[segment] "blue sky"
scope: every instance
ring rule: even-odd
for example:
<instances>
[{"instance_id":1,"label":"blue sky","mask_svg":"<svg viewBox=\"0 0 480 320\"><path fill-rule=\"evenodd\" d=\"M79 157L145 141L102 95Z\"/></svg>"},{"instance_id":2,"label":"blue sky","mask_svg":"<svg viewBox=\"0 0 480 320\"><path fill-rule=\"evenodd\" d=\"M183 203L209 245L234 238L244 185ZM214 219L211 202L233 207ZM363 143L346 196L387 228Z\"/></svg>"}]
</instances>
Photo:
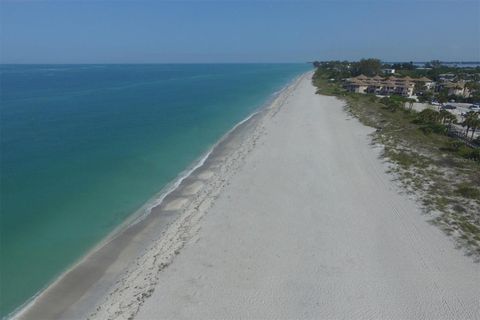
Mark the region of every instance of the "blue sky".
<instances>
[{"instance_id":1,"label":"blue sky","mask_svg":"<svg viewBox=\"0 0 480 320\"><path fill-rule=\"evenodd\" d=\"M419 61L437 59L453 61L480 60L480 0L415 1L411 0L329 1L86 1L0 1L0 58L2 63L124 63L173 62L299 62L332 59L358 59L364 57L377 57L387 61Z\"/></svg>"}]
</instances>

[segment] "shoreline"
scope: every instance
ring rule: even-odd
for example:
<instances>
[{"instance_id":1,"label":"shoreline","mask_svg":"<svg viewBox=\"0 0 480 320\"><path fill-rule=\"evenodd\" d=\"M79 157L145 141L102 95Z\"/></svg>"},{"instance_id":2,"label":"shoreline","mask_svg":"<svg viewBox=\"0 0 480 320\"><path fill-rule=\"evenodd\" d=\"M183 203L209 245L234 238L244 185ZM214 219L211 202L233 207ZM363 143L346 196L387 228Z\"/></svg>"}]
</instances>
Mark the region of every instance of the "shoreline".
<instances>
[{"instance_id":1,"label":"shoreline","mask_svg":"<svg viewBox=\"0 0 480 320\"><path fill-rule=\"evenodd\" d=\"M389 166L380 158L382 147L371 143L371 135L376 129L364 125L344 111L344 102L335 98L319 95L309 79L304 79L280 107L273 110L263 119L255 148L248 154L234 175L224 177L228 182L201 220L188 221L182 226L194 229L171 266L159 272L152 268L155 279L147 289L147 296L134 301L128 299L138 285L143 285L143 273L129 277L119 287L121 293L108 300L94 319L236 319L241 318L272 319L377 319L474 319L480 315L478 300L480 289L472 279L478 279L480 268L463 251L455 248L454 243L430 223L418 203L404 194L387 171ZM140 266L148 268L156 264L147 260L140 260ZM245 143L239 149L249 148L251 144Z\"/></svg>"},{"instance_id":2,"label":"shoreline","mask_svg":"<svg viewBox=\"0 0 480 320\"><path fill-rule=\"evenodd\" d=\"M222 153L222 148L227 149L229 144L247 131L254 129L259 118L263 116L284 95L302 79L312 72L310 71L294 78L281 89L273 93L264 104L238 123L226 133L206 152L179 174L177 178L167 185L155 196L147 202L70 267L21 306L6 317L6 319L22 319L83 317L89 316L85 311L97 304L97 300L106 295L131 262L140 256L138 252L148 252L149 246L156 241L160 241L171 226L181 218L185 203L177 201L183 190L195 183L195 176L204 171L215 162L215 156Z\"/></svg>"}]
</instances>

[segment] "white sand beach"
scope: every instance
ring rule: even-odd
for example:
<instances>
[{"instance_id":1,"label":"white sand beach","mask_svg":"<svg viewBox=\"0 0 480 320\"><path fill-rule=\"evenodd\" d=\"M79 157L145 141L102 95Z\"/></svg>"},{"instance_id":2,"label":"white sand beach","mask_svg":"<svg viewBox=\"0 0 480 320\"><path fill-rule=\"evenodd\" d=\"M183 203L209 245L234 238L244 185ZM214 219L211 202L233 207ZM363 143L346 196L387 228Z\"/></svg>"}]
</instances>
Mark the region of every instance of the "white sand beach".
<instances>
[{"instance_id":1,"label":"white sand beach","mask_svg":"<svg viewBox=\"0 0 480 320\"><path fill-rule=\"evenodd\" d=\"M117 261L109 266L103 275L118 273L112 286L99 298L98 283L82 295L78 302L56 314L61 318L75 318L95 301L95 311L90 313L90 319L308 319L480 319L480 265L455 246L454 241L428 222L429 218L413 200L404 195L386 172L387 166L379 157L380 148L370 145L369 133L374 130L362 125L343 110L343 103L336 98L316 95L308 73L282 93L273 103L223 146L172 195L157 212L180 212L177 218L160 232L151 223L148 239L154 239L135 257L131 248L125 251L132 261L125 267ZM143 241L136 235L129 242L136 243Z\"/></svg>"},{"instance_id":2,"label":"white sand beach","mask_svg":"<svg viewBox=\"0 0 480 320\"><path fill-rule=\"evenodd\" d=\"M368 134L373 131L347 115L340 100L316 94L309 77L304 77L281 105L276 106L262 119L259 140L199 224L196 232L169 267L160 272L153 294L145 302L134 319L290 318L411 319L475 319L480 317L480 266L467 257L438 229L427 222L428 218L413 201L403 196L385 172L386 168L369 142Z\"/></svg>"}]
</instances>

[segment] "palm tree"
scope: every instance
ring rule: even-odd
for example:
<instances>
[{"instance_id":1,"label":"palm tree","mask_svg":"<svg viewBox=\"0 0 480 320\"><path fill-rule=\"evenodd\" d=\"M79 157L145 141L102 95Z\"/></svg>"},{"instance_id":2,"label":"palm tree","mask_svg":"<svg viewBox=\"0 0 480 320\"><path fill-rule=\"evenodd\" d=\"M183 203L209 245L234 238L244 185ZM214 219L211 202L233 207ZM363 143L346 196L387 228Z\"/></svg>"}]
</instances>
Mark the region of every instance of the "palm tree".
<instances>
[{"instance_id":1,"label":"palm tree","mask_svg":"<svg viewBox=\"0 0 480 320\"><path fill-rule=\"evenodd\" d=\"M439 93L437 99L437 101L441 103L442 104L447 102L448 100L448 94L447 90L444 89L440 92Z\"/></svg>"},{"instance_id":2,"label":"palm tree","mask_svg":"<svg viewBox=\"0 0 480 320\"><path fill-rule=\"evenodd\" d=\"M439 117L442 123L444 124L446 120L449 115L452 115L450 112L444 109L441 109L439 112Z\"/></svg>"},{"instance_id":3,"label":"palm tree","mask_svg":"<svg viewBox=\"0 0 480 320\"><path fill-rule=\"evenodd\" d=\"M457 117L453 114L446 110L442 109L439 113L439 119L442 124L447 125L448 129L450 129L452 124L457 122Z\"/></svg>"},{"instance_id":4,"label":"palm tree","mask_svg":"<svg viewBox=\"0 0 480 320\"><path fill-rule=\"evenodd\" d=\"M411 98L407 98L407 102L409 103L409 110L412 110L413 106L416 101L415 99Z\"/></svg>"},{"instance_id":5,"label":"palm tree","mask_svg":"<svg viewBox=\"0 0 480 320\"><path fill-rule=\"evenodd\" d=\"M449 113L449 114L445 116L444 121L444 123L447 123L449 127L452 123L456 123L457 121L457 117L453 114Z\"/></svg>"},{"instance_id":6,"label":"palm tree","mask_svg":"<svg viewBox=\"0 0 480 320\"><path fill-rule=\"evenodd\" d=\"M480 127L478 115L477 113L473 111L469 111L465 116L465 118L462 124L462 126L466 126L467 127L465 135L466 136L468 137L468 132L469 134L470 129L472 129L472 139L476 129Z\"/></svg>"},{"instance_id":7,"label":"palm tree","mask_svg":"<svg viewBox=\"0 0 480 320\"><path fill-rule=\"evenodd\" d=\"M476 129L480 128L480 120L477 115L477 117L476 119L472 119L471 122L471 131L472 129L471 138L473 141L474 137L474 136Z\"/></svg>"}]
</instances>

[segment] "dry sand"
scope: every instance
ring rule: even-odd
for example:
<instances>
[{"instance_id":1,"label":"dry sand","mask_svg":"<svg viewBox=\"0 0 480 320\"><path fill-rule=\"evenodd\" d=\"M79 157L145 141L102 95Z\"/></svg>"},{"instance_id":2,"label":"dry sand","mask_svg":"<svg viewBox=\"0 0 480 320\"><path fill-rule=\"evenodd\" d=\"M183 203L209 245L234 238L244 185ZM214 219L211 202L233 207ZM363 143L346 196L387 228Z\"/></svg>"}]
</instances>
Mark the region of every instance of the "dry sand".
<instances>
[{"instance_id":1,"label":"dry sand","mask_svg":"<svg viewBox=\"0 0 480 320\"><path fill-rule=\"evenodd\" d=\"M400 194L385 172L385 166L370 145L368 134L373 131L351 118L342 109L342 102L334 98L316 95L309 79L305 77L278 111L269 113L261 123L264 134L199 225L201 229L169 267L159 274L158 284L150 298L146 300L135 319L282 318L389 319L478 319L480 315L480 268L436 228L428 223L417 205Z\"/></svg>"},{"instance_id":2,"label":"dry sand","mask_svg":"<svg viewBox=\"0 0 480 320\"><path fill-rule=\"evenodd\" d=\"M480 265L454 247L454 243L430 223L415 202L402 194L386 171L386 166L378 157L381 148L371 146L368 134L373 131L346 114L342 102L334 98L316 95L308 73L288 88L265 110L240 126L217 147L204 165L198 169L148 217L84 259L73 271L75 277L66 274L62 280L22 314L21 318L83 318L88 314L91 319L205 319L243 318L248 319L298 318L361 319L480 319ZM103 258L96 262L95 255Z\"/></svg>"}]
</instances>

